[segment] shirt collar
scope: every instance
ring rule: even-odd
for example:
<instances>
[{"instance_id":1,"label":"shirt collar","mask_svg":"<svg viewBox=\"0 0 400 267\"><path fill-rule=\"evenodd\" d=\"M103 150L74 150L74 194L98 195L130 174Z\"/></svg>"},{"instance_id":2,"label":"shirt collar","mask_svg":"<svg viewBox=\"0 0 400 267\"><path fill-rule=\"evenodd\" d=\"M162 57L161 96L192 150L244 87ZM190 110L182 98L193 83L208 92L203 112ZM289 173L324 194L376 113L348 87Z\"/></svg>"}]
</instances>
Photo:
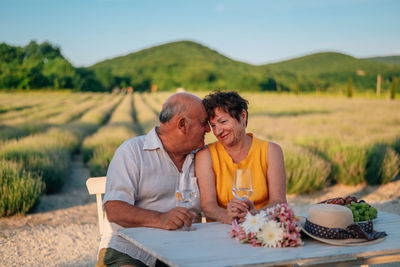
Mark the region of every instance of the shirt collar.
<instances>
[{"instance_id":1,"label":"shirt collar","mask_svg":"<svg viewBox=\"0 0 400 267\"><path fill-rule=\"evenodd\" d=\"M143 149L146 150L151 150L160 149L164 150L163 144L162 143L156 131L156 127L153 127L150 131L145 137L145 140ZM197 154L195 153L201 149L197 149L197 150L191 152L186 156L188 156L192 159L194 159L194 155Z\"/></svg>"},{"instance_id":2,"label":"shirt collar","mask_svg":"<svg viewBox=\"0 0 400 267\"><path fill-rule=\"evenodd\" d=\"M154 150L159 148L163 148L163 145L161 141L158 136L158 135L156 131L156 127L153 127L149 133L145 136L145 140L143 148L145 150Z\"/></svg>"}]
</instances>

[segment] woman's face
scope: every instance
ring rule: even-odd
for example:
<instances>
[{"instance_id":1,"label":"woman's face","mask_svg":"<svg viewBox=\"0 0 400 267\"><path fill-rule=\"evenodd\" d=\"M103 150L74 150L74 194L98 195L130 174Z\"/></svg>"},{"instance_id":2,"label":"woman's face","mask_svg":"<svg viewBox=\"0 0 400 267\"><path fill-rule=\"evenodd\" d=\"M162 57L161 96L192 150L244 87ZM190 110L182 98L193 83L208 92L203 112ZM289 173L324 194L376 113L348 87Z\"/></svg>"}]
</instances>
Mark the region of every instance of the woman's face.
<instances>
[{"instance_id":1,"label":"woman's face","mask_svg":"<svg viewBox=\"0 0 400 267\"><path fill-rule=\"evenodd\" d=\"M235 118L231 117L231 115L220 108L215 108L214 111L215 116L209 120L212 129L214 134L218 140L225 146L231 146L237 144L241 139L245 137L245 128L246 112L247 111L243 110L239 117L240 117L240 122Z\"/></svg>"}]
</instances>

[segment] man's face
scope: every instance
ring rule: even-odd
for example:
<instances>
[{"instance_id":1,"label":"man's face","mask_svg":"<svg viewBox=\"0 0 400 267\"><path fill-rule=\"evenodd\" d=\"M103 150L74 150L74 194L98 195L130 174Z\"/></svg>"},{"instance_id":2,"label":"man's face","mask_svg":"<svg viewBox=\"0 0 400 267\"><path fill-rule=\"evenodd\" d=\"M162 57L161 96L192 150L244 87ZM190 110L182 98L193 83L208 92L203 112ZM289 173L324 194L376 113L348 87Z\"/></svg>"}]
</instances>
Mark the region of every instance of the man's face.
<instances>
[{"instance_id":1,"label":"man's face","mask_svg":"<svg viewBox=\"0 0 400 267\"><path fill-rule=\"evenodd\" d=\"M188 134L187 139L189 143L192 148L191 151L201 148L205 145L204 140L205 134L211 131L208 122L208 118L207 114L203 105L202 104L200 105L196 105L196 107L193 107L191 111L189 114L190 123L189 124L189 130Z\"/></svg>"}]
</instances>

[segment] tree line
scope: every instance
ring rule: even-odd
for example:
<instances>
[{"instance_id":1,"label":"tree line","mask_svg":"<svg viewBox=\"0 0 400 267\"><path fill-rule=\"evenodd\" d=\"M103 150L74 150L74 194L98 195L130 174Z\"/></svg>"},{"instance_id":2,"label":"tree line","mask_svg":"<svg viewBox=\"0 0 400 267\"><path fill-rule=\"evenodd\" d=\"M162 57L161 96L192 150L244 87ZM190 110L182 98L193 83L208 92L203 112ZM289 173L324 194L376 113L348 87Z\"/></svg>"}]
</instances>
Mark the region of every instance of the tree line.
<instances>
[{"instance_id":1,"label":"tree line","mask_svg":"<svg viewBox=\"0 0 400 267\"><path fill-rule=\"evenodd\" d=\"M46 42L39 44L35 40L23 47L14 46L4 43L0 43L0 89L21 89L25 90L46 88L53 89L74 89L78 91L105 91L106 89L101 83L93 71L87 68L76 68L62 55L59 47Z\"/></svg>"},{"instance_id":2,"label":"tree line","mask_svg":"<svg viewBox=\"0 0 400 267\"><path fill-rule=\"evenodd\" d=\"M257 66L231 60L208 48L192 42L182 42L172 43L152 48L128 55L98 63L93 66L76 68L62 55L59 47L46 42L40 44L33 40L29 44L21 47L0 43L0 89L20 89L24 90L41 89L85 91L99 91L103 92L112 91L115 87L124 88L131 87L136 91L172 90L182 87L192 90L229 89L252 91L294 92L294 93L318 91L327 92L343 92L350 78L354 89L360 90L374 90L377 86L377 74L382 77L382 90L390 90L396 92L398 88L395 77L400 76L400 68L373 62L368 62L335 53L326 53L323 57L314 55L307 56L299 63L297 58L291 62L287 62ZM361 70L365 68L369 70L358 74L355 70ZM339 68L329 68L334 62Z\"/></svg>"}]
</instances>

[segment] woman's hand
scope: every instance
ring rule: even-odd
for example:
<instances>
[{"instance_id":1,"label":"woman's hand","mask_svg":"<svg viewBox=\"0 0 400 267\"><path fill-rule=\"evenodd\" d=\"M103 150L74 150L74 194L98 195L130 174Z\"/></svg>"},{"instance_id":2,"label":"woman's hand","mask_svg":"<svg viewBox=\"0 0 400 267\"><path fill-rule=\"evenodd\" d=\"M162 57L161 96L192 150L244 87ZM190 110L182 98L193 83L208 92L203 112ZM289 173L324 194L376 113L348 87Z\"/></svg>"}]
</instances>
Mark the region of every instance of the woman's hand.
<instances>
[{"instance_id":1,"label":"woman's hand","mask_svg":"<svg viewBox=\"0 0 400 267\"><path fill-rule=\"evenodd\" d=\"M245 201L248 207L248 212L250 212L250 214L254 215L260 212L255 208L254 203L250 200L249 199L245 200Z\"/></svg>"},{"instance_id":2,"label":"woman's hand","mask_svg":"<svg viewBox=\"0 0 400 267\"><path fill-rule=\"evenodd\" d=\"M249 209L249 206L247 202L234 198L228 203L227 208L228 214L232 219L238 219L239 221L245 217L246 216Z\"/></svg>"}]
</instances>

